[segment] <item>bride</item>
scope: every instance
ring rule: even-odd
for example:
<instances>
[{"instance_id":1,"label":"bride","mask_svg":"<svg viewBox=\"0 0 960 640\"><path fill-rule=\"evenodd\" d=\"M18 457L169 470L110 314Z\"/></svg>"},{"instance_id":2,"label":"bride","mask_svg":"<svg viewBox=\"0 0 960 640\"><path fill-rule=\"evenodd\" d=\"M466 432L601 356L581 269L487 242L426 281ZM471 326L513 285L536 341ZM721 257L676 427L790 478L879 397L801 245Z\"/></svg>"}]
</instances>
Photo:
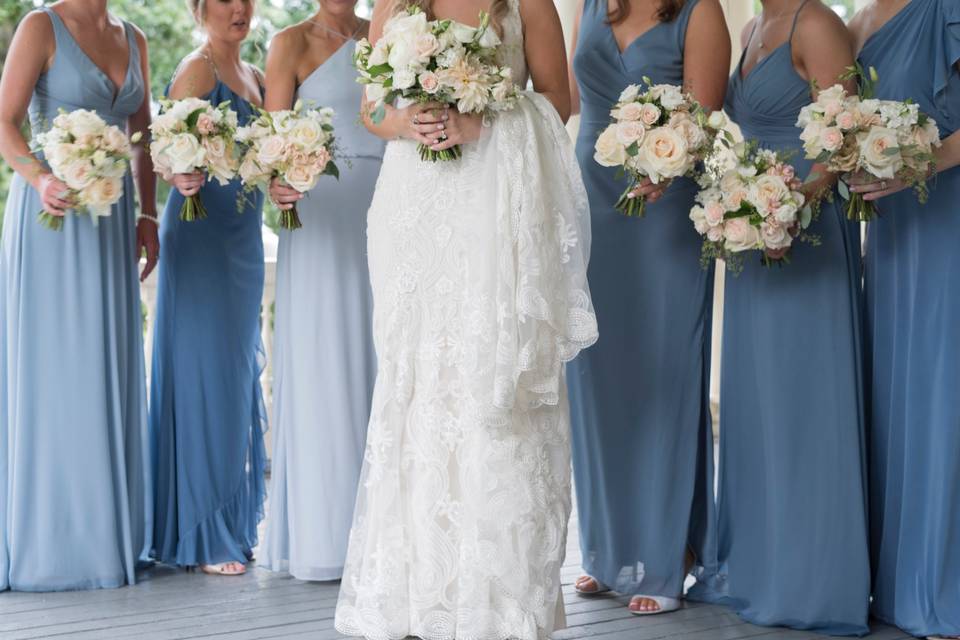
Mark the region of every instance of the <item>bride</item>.
<instances>
[{"instance_id":1,"label":"bride","mask_svg":"<svg viewBox=\"0 0 960 640\"><path fill-rule=\"evenodd\" d=\"M431 16L477 26L480 11L488 11L502 39L502 56L520 87L534 83L515 109L484 118L426 105L388 108L384 121L366 127L389 142L368 218L368 253L374 300L374 333L378 370L360 489L336 614L336 629L348 635L395 640L412 635L431 640L540 640L564 625L560 579L570 507L569 415L563 364L597 340L597 328L586 280L590 228L586 196L562 120L570 113L564 46L559 20L551 0L459 0L377 0L369 36L375 44L388 20L409 4L417 4ZM438 150L461 144L460 160L430 162L419 159L417 142Z\"/></svg>"}]
</instances>

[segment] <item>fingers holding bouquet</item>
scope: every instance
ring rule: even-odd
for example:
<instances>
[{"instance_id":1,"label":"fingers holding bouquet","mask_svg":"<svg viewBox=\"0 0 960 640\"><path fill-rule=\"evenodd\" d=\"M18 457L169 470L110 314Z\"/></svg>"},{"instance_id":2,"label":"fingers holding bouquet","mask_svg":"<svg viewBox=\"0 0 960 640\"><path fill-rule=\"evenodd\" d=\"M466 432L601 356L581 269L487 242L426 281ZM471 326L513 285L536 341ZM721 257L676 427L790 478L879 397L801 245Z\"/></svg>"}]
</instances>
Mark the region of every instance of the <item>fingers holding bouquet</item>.
<instances>
[{"instance_id":1,"label":"fingers holding bouquet","mask_svg":"<svg viewBox=\"0 0 960 640\"><path fill-rule=\"evenodd\" d=\"M40 196L44 211L54 216L61 217L65 215L66 211L74 206L74 202L70 195L70 190L65 183L50 173L45 173L38 178L36 188Z\"/></svg>"},{"instance_id":2,"label":"fingers holding bouquet","mask_svg":"<svg viewBox=\"0 0 960 640\"><path fill-rule=\"evenodd\" d=\"M206 181L206 174L198 170L187 173L182 173L172 174L168 182L175 188L186 198L192 197L198 193Z\"/></svg>"},{"instance_id":3,"label":"fingers holding bouquet","mask_svg":"<svg viewBox=\"0 0 960 640\"><path fill-rule=\"evenodd\" d=\"M649 177L645 177L628 195L629 198L642 198L648 203L653 203L660 199L672 182L672 179L662 180L658 183L654 184Z\"/></svg>"},{"instance_id":4,"label":"fingers holding bouquet","mask_svg":"<svg viewBox=\"0 0 960 640\"><path fill-rule=\"evenodd\" d=\"M293 209L296 203L304 197L304 194L291 187L278 177L271 178L269 189L269 195L271 200L280 210L285 211Z\"/></svg>"}]
</instances>

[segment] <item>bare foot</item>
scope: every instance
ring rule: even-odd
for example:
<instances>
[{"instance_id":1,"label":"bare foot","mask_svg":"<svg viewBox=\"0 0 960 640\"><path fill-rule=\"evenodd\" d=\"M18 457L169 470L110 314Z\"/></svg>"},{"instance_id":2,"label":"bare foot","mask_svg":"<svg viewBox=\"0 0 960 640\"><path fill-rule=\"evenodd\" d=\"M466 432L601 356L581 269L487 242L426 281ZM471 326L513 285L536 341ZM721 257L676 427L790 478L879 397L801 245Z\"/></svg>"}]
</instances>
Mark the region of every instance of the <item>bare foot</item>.
<instances>
[{"instance_id":1,"label":"bare foot","mask_svg":"<svg viewBox=\"0 0 960 640\"><path fill-rule=\"evenodd\" d=\"M239 562L227 562L223 563L206 565L200 565L200 569L205 573L212 575L237 576L242 575L246 573L246 565Z\"/></svg>"},{"instance_id":2,"label":"bare foot","mask_svg":"<svg viewBox=\"0 0 960 640\"><path fill-rule=\"evenodd\" d=\"M594 578L591 576L585 575L578 578L575 583L575 588L579 593L587 595L595 595L609 590L604 586L603 586Z\"/></svg>"}]
</instances>

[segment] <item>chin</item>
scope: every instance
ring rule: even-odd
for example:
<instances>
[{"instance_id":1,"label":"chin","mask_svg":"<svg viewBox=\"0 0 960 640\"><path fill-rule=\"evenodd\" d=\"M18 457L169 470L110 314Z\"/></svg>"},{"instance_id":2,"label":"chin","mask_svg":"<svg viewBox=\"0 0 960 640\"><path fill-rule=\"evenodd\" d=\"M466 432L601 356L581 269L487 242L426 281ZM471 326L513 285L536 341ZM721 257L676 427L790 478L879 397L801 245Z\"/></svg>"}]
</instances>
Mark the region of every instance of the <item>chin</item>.
<instances>
[{"instance_id":1,"label":"chin","mask_svg":"<svg viewBox=\"0 0 960 640\"><path fill-rule=\"evenodd\" d=\"M324 0L320 3L324 10L334 15L342 15L355 13L357 1L355 0Z\"/></svg>"}]
</instances>

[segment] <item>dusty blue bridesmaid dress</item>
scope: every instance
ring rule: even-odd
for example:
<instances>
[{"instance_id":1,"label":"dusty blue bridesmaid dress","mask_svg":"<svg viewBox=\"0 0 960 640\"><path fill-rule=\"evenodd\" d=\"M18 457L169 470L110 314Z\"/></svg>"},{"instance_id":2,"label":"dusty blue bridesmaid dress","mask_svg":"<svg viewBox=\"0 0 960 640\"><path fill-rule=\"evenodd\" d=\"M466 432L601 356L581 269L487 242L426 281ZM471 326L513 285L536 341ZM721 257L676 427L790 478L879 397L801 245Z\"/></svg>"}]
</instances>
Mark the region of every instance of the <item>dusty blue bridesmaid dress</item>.
<instances>
[{"instance_id":1,"label":"dusty blue bridesmaid dress","mask_svg":"<svg viewBox=\"0 0 960 640\"><path fill-rule=\"evenodd\" d=\"M810 229L822 239L822 246L796 243L787 266L768 268L749 258L741 275L726 277L722 357L718 514L718 573L702 572L690 596L731 605L745 619L755 624L787 626L838 635L861 635L868 632L869 566L867 545L864 422L861 381L859 224L847 220L840 204L824 203L820 216ZM763 148L792 152L791 162L801 177L809 175L812 162L804 160L796 122L800 109L811 101L809 84L795 71L792 60L791 38L764 58L744 77L741 62L730 81L725 108L747 139L757 139Z\"/></svg>"},{"instance_id":2,"label":"dusty blue bridesmaid dress","mask_svg":"<svg viewBox=\"0 0 960 640\"><path fill-rule=\"evenodd\" d=\"M956 241L960 236L960 167L941 172L929 183L929 202L920 205L911 191L904 191L877 201L880 214L868 227L866 266L866 323L869 425L871 500L871 541L874 581L872 614L915 635L960 635L960 401L960 280ZM936 120L944 139L960 128L960 76L955 65L960 58L960 4L955 0L912 0L864 44L859 60L878 71L877 98L912 101Z\"/></svg>"},{"instance_id":3,"label":"dusty blue bridesmaid dress","mask_svg":"<svg viewBox=\"0 0 960 640\"><path fill-rule=\"evenodd\" d=\"M685 29L697 1L688 0L676 20L656 25L620 52L607 19L607 0L585 0L573 65L581 96L581 122L576 151L590 201L593 239L589 280L602 337L567 367L572 419L573 457L584 571L621 593L677 597L682 592L684 555L688 545L700 556L711 556L702 549L712 508L712 437L709 404L710 329L713 271L700 268L700 239L687 218L697 187L688 179L676 179L659 201L648 206L644 219L629 219L612 208L626 184L615 177L616 170L600 166L593 160L595 140L610 120L609 111L627 84L641 84L645 75L655 83L682 84Z\"/></svg>"},{"instance_id":4,"label":"dusty blue bridesmaid dress","mask_svg":"<svg viewBox=\"0 0 960 640\"><path fill-rule=\"evenodd\" d=\"M183 198L176 190L171 191L161 222L161 251L151 384L150 424L155 490L154 557L165 563L187 566L249 560L257 543L257 525L263 514L266 457L263 439L266 421L259 379L264 364L259 324L264 278L264 255L261 232L262 194L255 192L238 201L240 182L235 180L224 187L211 180L199 192L209 217L188 223L178 217ZM254 113L253 106L219 80L207 98L215 105L228 100L243 125Z\"/></svg>"},{"instance_id":5,"label":"dusty blue bridesmaid dress","mask_svg":"<svg viewBox=\"0 0 960 640\"><path fill-rule=\"evenodd\" d=\"M39 591L116 587L135 582L135 566L147 543L146 402L135 233L134 185L129 173L124 179L124 196L96 227L88 216L67 215L61 232L50 230L36 222L42 206L38 193L18 175L14 178L7 200L0 253L0 504L0 589ZM140 68L139 50L132 27L125 24L130 61L123 85L119 88L86 56L55 11L43 9L53 24L56 51L51 68L39 78L28 109L34 132L47 127L60 110L93 109L108 123L125 129L128 118L142 105L145 90Z\"/></svg>"},{"instance_id":6,"label":"dusty blue bridesmaid dress","mask_svg":"<svg viewBox=\"0 0 960 640\"><path fill-rule=\"evenodd\" d=\"M296 93L305 103L334 108L340 180L325 178L296 206L304 226L296 231L281 231L278 260L274 364L274 422L275 444L272 460L271 496L261 563L271 569L288 571L297 578L308 580L332 580L341 578L363 456L376 366L372 334L372 296L367 265L366 218L381 165L384 143L366 130L357 117L362 93L352 62L353 40L347 42L307 77Z\"/></svg>"}]
</instances>

